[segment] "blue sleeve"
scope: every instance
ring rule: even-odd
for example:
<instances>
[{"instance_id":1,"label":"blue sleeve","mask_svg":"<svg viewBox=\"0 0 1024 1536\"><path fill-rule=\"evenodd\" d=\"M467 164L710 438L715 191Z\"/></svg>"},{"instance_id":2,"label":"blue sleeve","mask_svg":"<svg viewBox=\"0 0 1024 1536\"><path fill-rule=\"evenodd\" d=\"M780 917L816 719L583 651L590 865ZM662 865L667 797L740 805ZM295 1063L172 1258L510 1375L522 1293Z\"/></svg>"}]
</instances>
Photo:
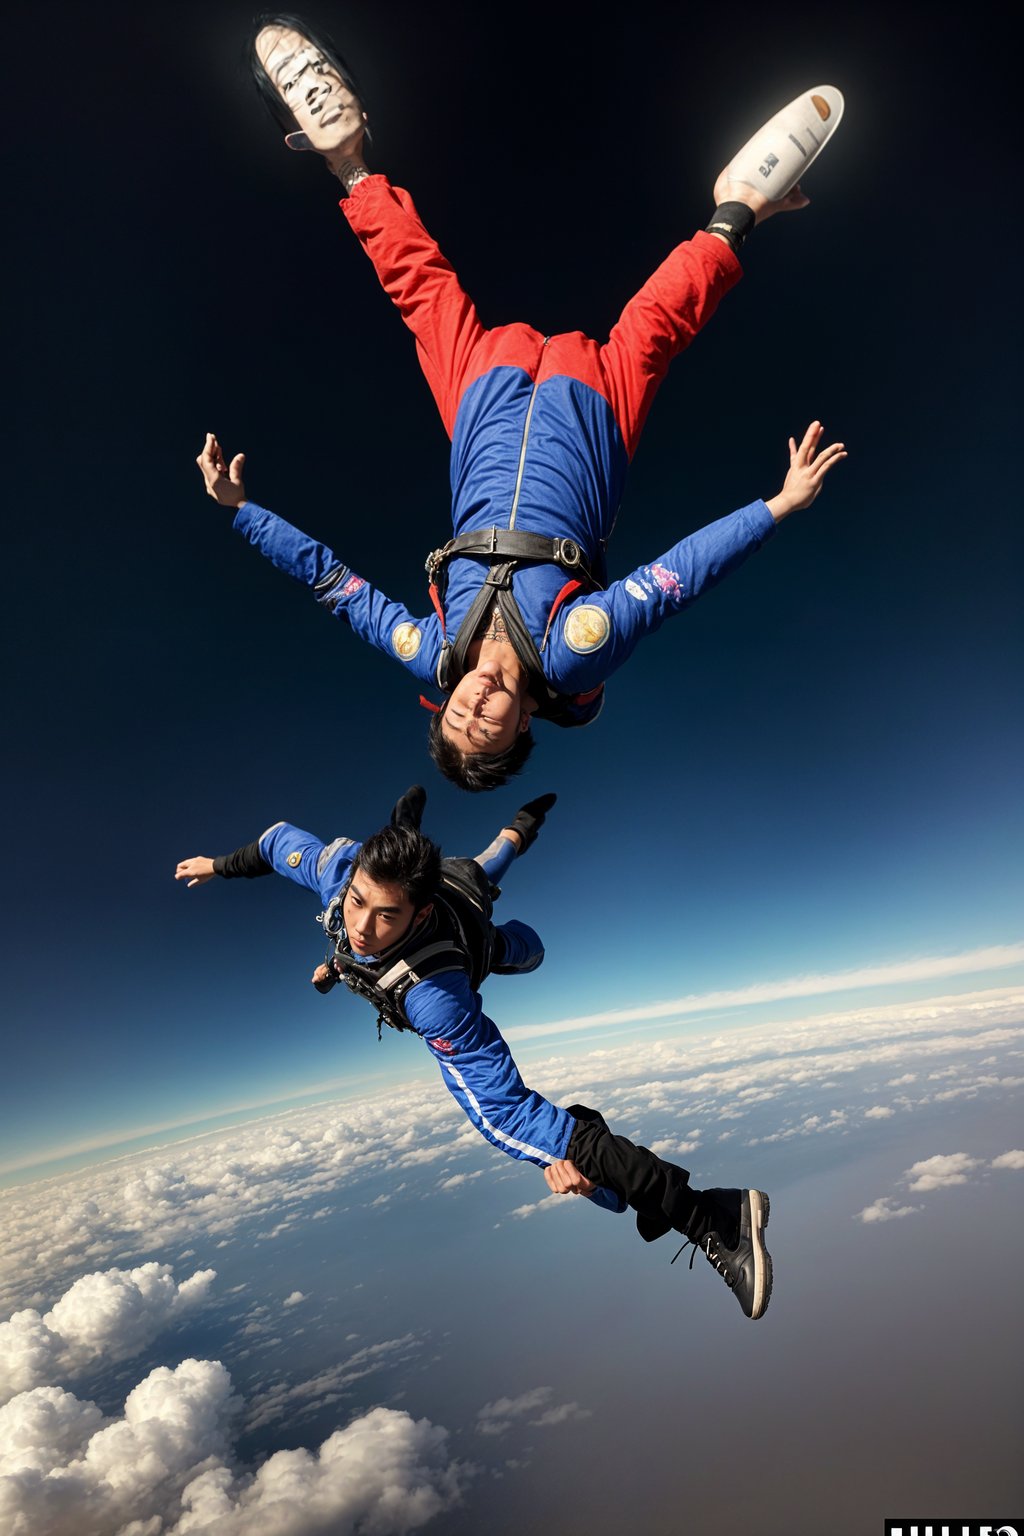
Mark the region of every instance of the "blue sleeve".
<instances>
[{"instance_id":1,"label":"blue sleeve","mask_svg":"<svg viewBox=\"0 0 1024 1536\"><path fill-rule=\"evenodd\" d=\"M332 550L267 510L248 500L238 509L232 525L278 569L315 590L316 599L335 617L347 622L358 637L404 665L422 683L436 686L435 674L441 647L440 623L436 615L416 620L404 606L391 600L337 559Z\"/></svg>"},{"instance_id":2,"label":"blue sleeve","mask_svg":"<svg viewBox=\"0 0 1024 1536\"><path fill-rule=\"evenodd\" d=\"M285 822L279 822L265 831L259 839L260 853L276 872L316 893L326 906L343 885L362 844L342 836L327 845L314 835Z\"/></svg>"},{"instance_id":3,"label":"blue sleeve","mask_svg":"<svg viewBox=\"0 0 1024 1536\"><path fill-rule=\"evenodd\" d=\"M693 533L649 565L644 565L606 589L574 600L559 615L552 638L552 672L566 692L580 692L597 687L623 664L643 638L659 629L666 619L682 611L739 566L773 534L776 525L764 502L758 501Z\"/></svg>"},{"instance_id":4,"label":"blue sleeve","mask_svg":"<svg viewBox=\"0 0 1024 1536\"><path fill-rule=\"evenodd\" d=\"M446 1086L478 1132L506 1155L544 1165L564 1156L575 1121L570 1114L525 1086L508 1046L494 1022L483 1012L481 1000L464 973L452 971L421 982L410 990L404 1001L407 1017L437 1060Z\"/></svg>"}]
</instances>

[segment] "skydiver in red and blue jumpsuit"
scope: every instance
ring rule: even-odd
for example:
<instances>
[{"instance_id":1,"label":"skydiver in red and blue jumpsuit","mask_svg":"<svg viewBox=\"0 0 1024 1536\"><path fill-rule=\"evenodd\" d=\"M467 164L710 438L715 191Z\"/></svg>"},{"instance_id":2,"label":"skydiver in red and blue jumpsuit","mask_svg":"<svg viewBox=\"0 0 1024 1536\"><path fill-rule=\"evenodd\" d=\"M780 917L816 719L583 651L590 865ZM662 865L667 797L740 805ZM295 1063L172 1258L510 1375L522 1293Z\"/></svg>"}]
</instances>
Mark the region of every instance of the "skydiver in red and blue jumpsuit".
<instances>
[{"instance_id":1,"label":"skydiver in red and blue jumpsuit","mask_svg":"<svg viewBox=\"0 0 1024 1536\"><path fill-rule=\"evenodd\" d=\"M522 767L531 748L533 715L566 727L588 724L602 710L605 680L626 661L639 641L734 569L767 539L784 515L813 501L830 466L846 456L841 443L819 450L823 428L814 422L799 446L790 439L790 471L779 495L759 500L692 534L621 580L606 585L605 550L649 406L672 358L689 344L742 273L736 252L756 221L808 203L798 185L774 200L723 172L715 188L717 207L709 228L676 247L628 305L604 345L576 332L548 337L522 323L486 329L405 191L369 170L363 157L365 115L346 69L330 48L283 20L264 24L253 44L257 78L288 134L290 146L321 151L347 191L341 209L415 338L420 362L451 440L452 541L434 554L430 591L434 612L420 618L352 571L332 550L246 498L240 454L229 463L212 433L198 458L210 495L237 510L233 526L277 566L312 587L319 602L370 643L405 666L421 684L448 695L431 722L431 751L442 772L468 790L492 789Z\"/></svg>"}]
</instances>

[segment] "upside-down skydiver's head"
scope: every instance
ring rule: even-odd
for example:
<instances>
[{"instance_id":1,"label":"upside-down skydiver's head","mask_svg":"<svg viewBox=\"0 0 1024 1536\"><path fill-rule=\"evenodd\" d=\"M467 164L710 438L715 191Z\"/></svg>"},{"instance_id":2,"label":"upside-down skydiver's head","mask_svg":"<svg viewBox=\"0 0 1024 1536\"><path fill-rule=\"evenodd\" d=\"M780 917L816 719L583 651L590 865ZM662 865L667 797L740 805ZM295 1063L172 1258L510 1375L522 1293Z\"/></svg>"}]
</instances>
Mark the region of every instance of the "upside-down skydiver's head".
<instances>
[{"instance_id":1,"label":"upside-down skydiver's head","mask_svg":"<svg viewBox=\"0 0 1024 1536\"><path fill-rule=\"evenodd\" d=\"M534 746L529 720L536 707L517 668L509 668L493 657L467 671L453 688L444 705L434 714L429 731L429 752L443 775L466 790L483 791L499 787L523 768Z\"/></svg>"},{"instance_id":2,"label":"upside-down skydiver's head","mask_svg":"<svg viewBox=\"0 0 1024 1536\"><path fill-rule=\"evenodd\" d=\"M407 819L379 830L361 846L344 898L342 914L350 948L355 955L378 955L402 941L431 914L433 898L441 881L441 855L439 847Z\"/></svg>"},{"instance_id":3,"label":"upside-down skydiver's head","mask_svg":"<svg viewBox=\"0 0 1024 1536\"><path fill-rule=\"evenodd\" d=\"M489 744L476 751L464 749L465 733L446 730L445 724L451 700L433 714L428 733L428 750L439 771L459 787L472 792L480 792L498 788L521 771L533 750L535 742L529 728L529 718L524 729L506 730L495 747ZM503 744L506 735L511 745Z\"/></svg>"},{"instance_id":4,"label":"upside-down skydiver's head","mask_svg":"<svg viewBox=\"0 0 1024 1536\"><path fill-rule=\"evenodd\" d=\"M359 91L351 71L329 37L295 14L274 12L257 17L249 45L249 62L257 90L267 109L285 133L343 126L347 117L352 128L365 119Z\"/></svg>"}]
</instances>

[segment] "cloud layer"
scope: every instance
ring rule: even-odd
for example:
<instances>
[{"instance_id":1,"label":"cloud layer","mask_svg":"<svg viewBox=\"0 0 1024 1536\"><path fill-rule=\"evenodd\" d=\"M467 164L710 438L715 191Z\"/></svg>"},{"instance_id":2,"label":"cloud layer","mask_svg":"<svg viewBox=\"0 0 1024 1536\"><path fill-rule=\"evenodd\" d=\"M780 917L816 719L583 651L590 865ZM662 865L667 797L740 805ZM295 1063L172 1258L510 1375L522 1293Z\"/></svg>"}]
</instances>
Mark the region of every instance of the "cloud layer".
<instances>
[{"instance_id":1,"label":"cloud layer","mask_svg":"<svg viewBox=\"0 0 1024 1536\"><path fill-rule=\"evenodd\" d=\"M732 1134L743 1146L842 1137L922 1108L1015 1091L1024 1081L1024 993L1005 988L908 1004L879 1006L714 1033L523 1062L527 1082L557 1102L588 1101L603 1110L616 1132L639 1135L681 1157L713 1158L715 1145ZM418 1168L438 1165L437 1184L448 1199L478 1171L458 1166L471 1153L487 1156L496 1174L502 1168L499 1155L488 1153L430 1071L424 1082L374 1098L316 1106L97 1166L82 1173L0 1193L0 1316L22 1307L39 1307L53 1287L135 1254L223 1242L257 1222L259 1241L269 1243L345 1200L386 1202ZM822 1108L825 1093L842 1100Z\"/></svg>"}]
</instances>

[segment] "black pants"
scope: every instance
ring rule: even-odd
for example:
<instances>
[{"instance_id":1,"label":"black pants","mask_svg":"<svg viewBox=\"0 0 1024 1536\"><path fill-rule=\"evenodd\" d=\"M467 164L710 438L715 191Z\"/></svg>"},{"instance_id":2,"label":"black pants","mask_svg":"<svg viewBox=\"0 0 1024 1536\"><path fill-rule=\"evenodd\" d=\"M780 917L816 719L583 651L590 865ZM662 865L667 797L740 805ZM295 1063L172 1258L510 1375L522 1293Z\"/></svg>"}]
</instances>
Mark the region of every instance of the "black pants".
<instances>
[{"instance_id":1,"label":"black pants","mask_svg":"<svg viewBox=\"0 0 1024 1536\"><path fill-rule=\"evenodd\" d=\"M612 1189L623 1197L636 1213L638 1231L645 1241L653 1241L673 1229L685 1235L699 1207L697 1193L690 1189L687 1171L658 1157L648 1149L612 1134L600 1113L581 1105L571 1105L567 1110L577 1119L565 1154L588 1180Z\"/></svg>"}]
</instances>

